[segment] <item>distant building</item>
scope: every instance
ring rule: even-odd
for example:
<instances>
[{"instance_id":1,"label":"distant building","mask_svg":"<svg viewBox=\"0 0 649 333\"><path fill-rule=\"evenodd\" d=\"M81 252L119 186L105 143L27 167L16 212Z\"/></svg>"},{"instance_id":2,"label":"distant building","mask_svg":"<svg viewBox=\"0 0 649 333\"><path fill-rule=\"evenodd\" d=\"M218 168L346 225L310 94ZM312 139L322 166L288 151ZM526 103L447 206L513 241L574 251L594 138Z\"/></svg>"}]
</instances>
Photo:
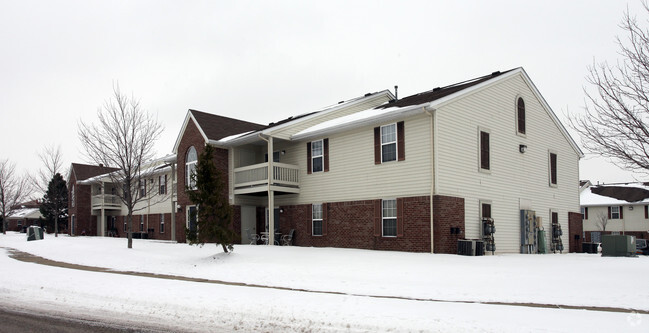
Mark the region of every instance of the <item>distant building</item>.
<instances>
[{"instance_id":1,"label":"distant building","mask_svg":"<svg viewBox=\"0 0 649 333\"><path fill-rule=\"evenodd\" d=\"M13 212L11 216L7 217L7 231L21 231L23 227L27 227L33 225L39 225L43 217L40 211L40 202L37 200L33 200L28 202L23 203L14 208Z\"/></svg>"},{"instance_id":2,"label":"distant building","mask_svg":"<svg viewBox=\"0 0 649 333\"><path fill-rule=\"evenodd\" d=\"M584 239L588 242L601 242L601 235L608 234L615 234L632 235L640 239L649 239L649 183L634 182L630 183L618 183L594 185L585 180L582 184L580 196L581 210L583 221Z\"/></svg>"}]
</instances>

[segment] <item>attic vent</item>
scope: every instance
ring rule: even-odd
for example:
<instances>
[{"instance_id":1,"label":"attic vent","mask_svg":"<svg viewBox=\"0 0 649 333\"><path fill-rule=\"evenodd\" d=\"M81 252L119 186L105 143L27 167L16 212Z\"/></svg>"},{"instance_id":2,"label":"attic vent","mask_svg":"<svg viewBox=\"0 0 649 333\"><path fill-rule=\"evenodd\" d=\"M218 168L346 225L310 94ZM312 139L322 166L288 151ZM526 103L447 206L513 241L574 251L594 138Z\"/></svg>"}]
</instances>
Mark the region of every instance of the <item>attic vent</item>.
<instances>
[{"instance_id":1,"label":"attic vent","mask_svg":"<svg viewBox=\"0 0 649 333\"><path fill-rule=\"evenodd\" d=\"M363 96L366 97L370 96L373 94L371 93L367 93Z\"/></svg>"},{"instance_id":2,"label":"attic vent","mask_svg":"<svg viewBox=\"0 0 649 333\"><path fill-rule=\"evenodd\" d=\"M441 87L437 87L433 89L433 93L434 92L438 91L442 89Z\"/></svg>"},{"instance_id":3,"label":"attic vent","mask_svg":"<svg viewBox=\"0 0 649 333\"><path fill-rule=\"evenodd\" d=\"M344 101L340 101L340 102L337 103L340 104L344 103Z\"/></svg>"},{"instance_id":4,"label":"attic vent","mask_svg":"<svg viewBox=\"0 0 649 333\"><path fill-rule=\"evenodd\" d=\"M493 71L491 75L494 76L499 75L502 73L499 71L495 71L494 73Z\"/></svg>"},{"instance_id":5,"label":"attic vent","mask_svg":"<svg viewBox=\"0 0 649 333\"><path fill-rule=\"evenodd\" d=\"M268 126L272 126L276 123L272 122L271 123L270 122Z\"/></svg>"}]
</instances>

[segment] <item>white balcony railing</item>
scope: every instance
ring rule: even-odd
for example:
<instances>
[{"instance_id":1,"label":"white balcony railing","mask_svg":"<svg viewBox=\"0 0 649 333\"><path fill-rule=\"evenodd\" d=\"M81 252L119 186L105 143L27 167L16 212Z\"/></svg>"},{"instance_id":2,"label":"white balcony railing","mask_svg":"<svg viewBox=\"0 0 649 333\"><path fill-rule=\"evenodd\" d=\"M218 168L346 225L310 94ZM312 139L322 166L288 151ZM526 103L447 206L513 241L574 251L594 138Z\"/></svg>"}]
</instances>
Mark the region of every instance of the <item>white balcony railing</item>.
<instances>
[{"instance_id":1,"label":"white balcony railing","mask_svg":"<svg viewBox=\"0 0 649 333\"><path fill-rule=\"evenodd\" d=\"M103 208L101 207L108 208L106 207L116 208L121 207L121 202L118 196L114 195L106 194L100 194L98 195L94 195L92 198L92 204L93 208Z\"/></svg>"},{"instance_id":2,"label":"white balcony railing","mask_svg":"<svg viewBox=\"0 0 649 333\"><path fill-rule=\"evenodd\" d=\"M235 188L242 188L259 186L264 185L268 185L268 163L262 163L233 169L234 171L234 184ZM299 170L298 166L274 162L273 165L273 181L270 185L290 187L296 188L299 187Z\"/></svg>"}]
</instances>

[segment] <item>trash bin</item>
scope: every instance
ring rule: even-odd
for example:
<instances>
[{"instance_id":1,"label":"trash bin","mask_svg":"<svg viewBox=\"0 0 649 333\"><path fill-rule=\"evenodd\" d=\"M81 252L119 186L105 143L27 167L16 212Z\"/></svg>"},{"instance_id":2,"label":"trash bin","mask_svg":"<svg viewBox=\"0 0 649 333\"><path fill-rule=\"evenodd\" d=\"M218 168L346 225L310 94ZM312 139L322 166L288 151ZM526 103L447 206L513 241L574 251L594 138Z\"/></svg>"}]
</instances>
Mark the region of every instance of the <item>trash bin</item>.
<instances>
[{"instance_id":1,"label":"trash bin","mask_svg":"<svg viewBox=\"0 0 649 333\"><path fill-rule=\"evenodd\" d=\"M43 230L41 227L37 226L30 226L27 230L27 241L40 240L44 238Z\"/></svg>"}]
</instances>

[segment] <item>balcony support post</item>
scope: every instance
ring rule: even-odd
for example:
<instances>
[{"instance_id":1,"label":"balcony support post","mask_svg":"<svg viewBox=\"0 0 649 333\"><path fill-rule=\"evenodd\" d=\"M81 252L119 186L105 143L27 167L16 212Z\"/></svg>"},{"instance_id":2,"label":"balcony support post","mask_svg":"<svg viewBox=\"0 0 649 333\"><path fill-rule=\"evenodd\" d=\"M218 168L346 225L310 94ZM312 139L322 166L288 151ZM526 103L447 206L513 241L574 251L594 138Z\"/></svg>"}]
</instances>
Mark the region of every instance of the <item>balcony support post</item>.
<instances>
[{"instance_id":1,"label":"balcony support post","mask_svg":"<svg viewBox=\"0 0 649 333\"><path fill-rule=\"evenodd\" d=\"M98 225L100 228L97 233L98 236L105 237L105 233L106 227L105 222L106 224L105 211L105 207L104 209L105 203L105 182L101 182L101 194L102 200L100 222Z\"/></svg>"}]
</instances>

